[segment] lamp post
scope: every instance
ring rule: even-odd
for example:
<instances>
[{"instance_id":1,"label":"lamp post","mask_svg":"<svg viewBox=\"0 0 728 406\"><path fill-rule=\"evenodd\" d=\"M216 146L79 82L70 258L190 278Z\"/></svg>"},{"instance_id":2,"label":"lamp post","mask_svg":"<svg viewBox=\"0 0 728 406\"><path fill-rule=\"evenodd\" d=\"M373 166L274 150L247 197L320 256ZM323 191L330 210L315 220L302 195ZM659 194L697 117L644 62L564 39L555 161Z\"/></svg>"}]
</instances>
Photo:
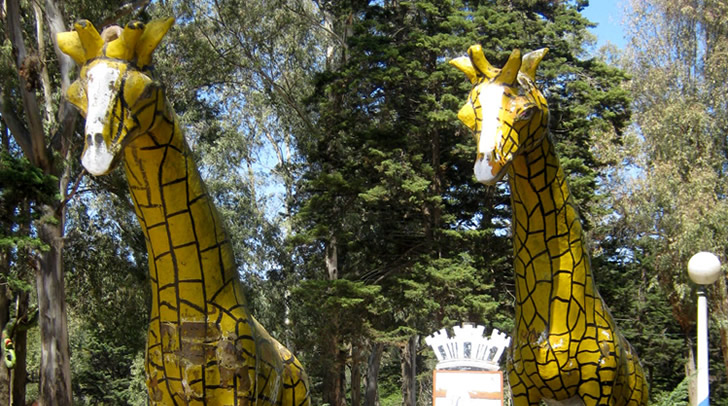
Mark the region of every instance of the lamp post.
<instances>
[{"instance_id":1,"label":"lamp post","mask_svg":"<svg viewBox=\"0 0 728 406\"><path fill-rule=\"evenodd\" d=\"M707 252L699 252L692 257L688 263L688 273L692 281L698 284L698 299L697 306L698 310L697 319L697 350L698 358L697 367L698 371L697 380L697 406L709 406L709 379L708 356L708 319L707 302L705 294L705 286L714 283L718 278L720 274L720 261L714 254Z\"/></svg>"}]
</instances>

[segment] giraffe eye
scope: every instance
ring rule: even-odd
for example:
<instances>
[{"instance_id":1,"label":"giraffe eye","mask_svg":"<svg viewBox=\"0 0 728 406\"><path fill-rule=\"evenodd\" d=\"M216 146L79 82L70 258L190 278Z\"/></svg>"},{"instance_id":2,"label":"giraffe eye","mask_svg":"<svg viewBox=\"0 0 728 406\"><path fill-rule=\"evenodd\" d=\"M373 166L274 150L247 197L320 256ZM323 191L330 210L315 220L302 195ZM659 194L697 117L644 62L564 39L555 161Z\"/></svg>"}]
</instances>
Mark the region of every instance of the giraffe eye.
<instances>
[{"instance_id":1,"label":"giraffe eye","mask_svg":"<svg viewBox=\"0 0 728 406\"><path fill-rule=\"evenodd\" d=\"M518 113L517 117L516 118L517 121L523 121L531 119L538 108L535 106L530 106Z\"/></svg>"},{"instance_id":2,"label":"giraffe eye","mask_svg":"<svg viewBox=\"0 0 728 406\"><path fill-rule=\"evenodd\" d=\"M129 106L135 105L139 101L145 100L152 96L153 92L156 87L154 82L148 76L135 72L130 72L126 79L123 96L124 99Z\"/></svg>"},{"instance_id":3,"label":"giraffe eye","mask_svg":"<svg viewBox=\"0 0 728 406\"><path fill-rule=\"evenodd\" d=\"M158 87L156 83L153 82L145 86L143 92L140 94L139 99L146 99L150 98Z\"/></svg>"}]
</instances>

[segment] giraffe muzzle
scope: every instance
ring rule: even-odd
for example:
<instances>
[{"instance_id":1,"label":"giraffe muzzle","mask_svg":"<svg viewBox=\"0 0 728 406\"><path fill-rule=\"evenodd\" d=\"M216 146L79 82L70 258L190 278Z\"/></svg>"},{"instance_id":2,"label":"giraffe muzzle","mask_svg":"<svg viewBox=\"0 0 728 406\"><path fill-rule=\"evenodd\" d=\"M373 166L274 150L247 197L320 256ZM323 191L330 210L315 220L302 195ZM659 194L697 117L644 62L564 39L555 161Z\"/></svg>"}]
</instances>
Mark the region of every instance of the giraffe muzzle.
<instances>
[{"instance_id":1,"label":"giraffe muzzle","mask_svg":"<svg viewBox=\"0 0 728 406\"><path fill-rule=\"evenodd\" d=\"M94 176L98 176L106 174L112 168L114 160L114 155L108 148L102 134L98 133L93 135L89 134L86 135L86 145L81 162L85 169Z\"/></svg>"},{"instance_id":2,"label":"giraffe muzzle","mask_svg":"<svg viewBox=\"0 0 728 406\"><path fill-rule=\"evenodd\" d=\"M478 182L488 185L493 185L501 179L504 173L505 167L504 165L493 158L493 151L488 151L490 152L478 154L474 167L475 176Z\"/></svg>"}]
</instances>

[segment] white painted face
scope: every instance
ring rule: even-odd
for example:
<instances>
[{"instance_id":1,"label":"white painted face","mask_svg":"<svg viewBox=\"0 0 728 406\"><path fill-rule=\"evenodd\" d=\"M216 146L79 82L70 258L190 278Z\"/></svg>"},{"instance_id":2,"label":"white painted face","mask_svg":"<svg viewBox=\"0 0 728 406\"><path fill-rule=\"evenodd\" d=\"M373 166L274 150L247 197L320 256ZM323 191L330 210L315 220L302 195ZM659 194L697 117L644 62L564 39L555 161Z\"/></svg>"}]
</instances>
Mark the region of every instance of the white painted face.
<instances>
[{"instance_id":1,"label":"white painted face","mask_svg":"<svg viewBox=\"0 0 728 406\"><path fill-rule=\"evenodd\" d=\"M110 150L103 136L105 126L108 120L107 113L116 96L118 87L116 83L120 75L120 71L103 63L99 63L88 70L87 77L87 98L88 102L85 129L86 146L82 158L82 163L88 172L96 176L103 175L109 171L114 159L114 153Z\"/></svg>"},{"instance_id":2,"label":"white painted face","mask_svg":"<svg viewBox=\"0 0 728 406\"><path fill-rule=\"evenodd\" d=\"M504 86L493 83L483 87L480 92L479 96L479 100L481 108L481 129L478 141L477 159L476 160L474 170L476 178L480 183L491 184L498 180L501 167L494 163L495 156L493 152L502 136L502 132L499 117L502 105Z\"/></svg>"}]
</instances>

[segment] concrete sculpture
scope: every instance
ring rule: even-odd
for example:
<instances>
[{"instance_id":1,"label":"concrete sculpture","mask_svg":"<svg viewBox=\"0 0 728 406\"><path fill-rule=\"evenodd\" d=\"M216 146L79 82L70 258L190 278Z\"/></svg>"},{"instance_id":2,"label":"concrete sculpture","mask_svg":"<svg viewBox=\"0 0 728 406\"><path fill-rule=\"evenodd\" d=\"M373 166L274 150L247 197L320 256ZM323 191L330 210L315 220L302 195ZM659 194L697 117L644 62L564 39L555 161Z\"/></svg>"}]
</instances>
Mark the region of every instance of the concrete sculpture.
<instances>
[{"instance_id":1,"label":"concrete sculpture","mask_svg":"<svg viewBox=\"0 0 728 406\"><path fill-rule=\"evenodd\" d=\"M542 399L553 405L647 405L648 392L645 377L634 350L618 331L612 317L596 289L580 220L548 130L549 110L546 100L535 84L536 69L548 50L541 49L522 56L519 50L513 51L502 69L491 66L478 44L469 48L467 56L451 60L452 64L465 73L473 85L467 101L458 114L459 119L472 130L477 144L475 175L479 182L493 185L507 173L511 192L514 265L516 284L515 330L512 336L508 370L514 405L539 405Z\"/></svg>"},{"instance_id":2,"label":"concrete sculpture","mask_svg":"<svg viewBox=\"0 0 728 406\"><path fill-rule=\"evenodd\" d=\"M152 300L146 357L146 373L149 398L156 405L309 405L308 378L296 357L268 334L249 312L242 290L230 240L211 198L207 192L171 106L166 99L164 89L155 77L151 64L153 52L173 23L172 18L145 23L133 22L123 27L110 27L99 34L89 21L78 21L72 31L58 34L58 46L81 66L79 78L68 88L67 97L85 116L85 146L81 162L87 171L96 176L107 174L117 162L123 162L137 215L144 232L148 253Z\"/></svg>"}]
</instances>

